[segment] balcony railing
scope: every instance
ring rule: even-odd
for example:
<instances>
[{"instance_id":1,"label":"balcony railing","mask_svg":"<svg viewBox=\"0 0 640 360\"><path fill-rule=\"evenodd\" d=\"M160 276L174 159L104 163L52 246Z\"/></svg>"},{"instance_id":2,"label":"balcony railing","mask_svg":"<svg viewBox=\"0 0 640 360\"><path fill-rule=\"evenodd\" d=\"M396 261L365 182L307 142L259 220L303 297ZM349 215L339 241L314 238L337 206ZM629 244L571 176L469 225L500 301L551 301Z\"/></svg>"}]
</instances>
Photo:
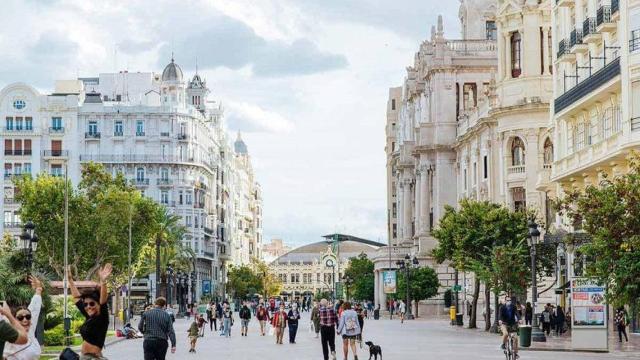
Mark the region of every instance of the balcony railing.
<instances>
[{"instance_id":1,"label":"balcony railing","mask_svg":"<svg viewBox=\"0 0 640 360\"><path fill-rule=\"evenodd\" d=\"M614 14L618 12L619 10L619 0L611 0L611 14Z\"/></svg>"},{"instance_id":2,"label":"balcony railing","mask_svg":"<svg viewBox=\"0 0 640 360\"><path fill-rule=\"evenodd\" d=\"M137 179L132 179L131 182L133 185L140 186L148 186L149 184L149 179L147 178L135 178Z\"/></svg>"},{"instance_id":3,"label":"balcony railing","mask_svg":"<svg viewBox=\"0 0 640 360\"><path fill-rule=\"evenodd\" d=\"M22 227L22 223L20 222L4 222L4 227L7 228L18 228Z\"/></svg>"},{"instance_id":4,"label":"balcony railing","mask_svg":"<svg viewBox=\"0 0 640 360\"><path fill-rule=\"evenodd\" d=\"M618 57L593 74L580 82L575 86L567 91L563 94L555 99L554 104L554 111L557 113L561 111L590 93L616 76L620 74L620 59Z\"/></svg>"},{"instance_id":5,"label":"balcony railing","mask_svg":"<svg viewBox=\"0 0 640 360\"><path fill-rule=\"evenodd\" d=\"M170 133L168 132L161 132L160 135L162 137L169 137L170 135Z\"/></svg>"},{"instance_id":6,"label":"balcony railing","mask_svg":"<svg viewBox=\"0 0 640 360\"><path fill-rule=\"evenodd\" d=\"M640 116L638 117L632 117L630 120L631 132L640 131Z\"/></svg>"},{"instance_id":7,"label":"balcony railing","mask_svg":"<svg viewBox=\"0 0 640 360\"><path fill-rule=\"evenodd\" d=\"M5 149L4 154L7 156L28 156L32 154L32 150L30 149Z\"/></svg>"},{"instance_id":8,"label":"balcony railing","mask_svg":"<svg viewBox=\"0 0 640 360\"><path fill-rule=\"evenodd\" d=\"M85 139L100 139L101 137L101 133L99 132L85 132Z\"/></svg>"},{"instance_id":9,"label":"balcony railing","mask_svg":"<svg viewBox=\"0 0 640 360\"><path fill-rule=\"evenodd\" d=\"M640 29L637 29L630 32L629 49L631 53L635 52L640 51Z\"/></svg>"},{"instance_id":10,"label":"balcony railing","mask_svg":"<svg viewBox=\"0 0 640 360\"><path fill-rule=\"evenodd\" d=\"M187 140L188 136L187 134L181 133L182 134L178 134L177 137L178 140Z\"/></svg>"},{"instance_id":11,"label":"balcony railing","mask_svg":"<svg viewBox=\"0 0 640 360\"><path fill-rule=\"evenodd\" d=\"M571 32L570 37L570 47L576 46L577 45L582 44L582 39L583 35L582 33L582 29L575 29Z\"/></svg>"},{"instance_id":12,"label":"balcony railing","mask_svg":"<svg viewBox=\"0 0 640 360\"><path fill-rule=\"evenodd\" d=\"M568 52L568 49L566 45L566 40L562 39L558 44L557 60L558 59L560 59L564 54Z\"/></svg>"},{"instance_id":13,"label":"balcony railing","mask_svg":"<svg viewBox=\"0 0 640 360\"><path fill-rule=\"evenodd\" d=\"M63 127L49 127L49 134L63 134L65 132L65 128Z\"/></svg>"},{"instance_id":14,"label":"balcony railing","mask_svg":"<svg viewBox=\"0 0 640 360\"><path fill-rule=\"evenodd\" d=\"M114 132L113 136L116 137L123 137L123 131L114 131Z\"/></svg>"},{"instance_id":15,"label":"balcony railing","mask_svg":"<svg viewBox=\"0 0 640 360\"><path fill-rule=\"evenodd\" d=\"M597 26L608 23L611 23L611 7L607 5L605 5L600 7L597 11L596 18Z\"/></svg>"},{"instance_id":16,"label":"balcony railing","mask_svg":"<svg viewBox=\"0 0 640 360\"><path fill-rule=\"evenodd\" d=\"M587 37L589 35L596 34L597 32L596 27L596 19L592 17L587 17L583 22L583 30L582 28L583 37Z\"/></svg>"},{"instance_id":17,"label":"balcony railing","mask_svg":"<svg viewBox=\"0 0 640 360\"><path fill-rule=\"evenodd\" d=\"M508 169L508 174L521 174L525 173L525 165L516 165L514 166L509 166Z\"/></svg>"},{"instance_id":18,"label":"balcony railing","mask_svg":"<svg viewBox=\"0 0 640 360\"><path fill-rule=\"evenodd\" d=\"M67 157L68 155L68 150L43 150L42 153L43 157Z\"/></svg>"},{"instance_id":19,"label":"balcony railing","mask_svg":"<svg viewBox=\"0 0 640 360\"><path fill-rule=\"evenodd\" d=\"M170 179L164 179L160 178L162 179L157 179L157 185L162 186L171 186L173 183L174 182Z\"/></svg>"},{"instance_id":20,"label":"balcony railing","mask_svg":"<svg viewBox=\"0 0 640 360\"><path fill-rule=\"evenodd\" d=\"M145 132L143 131L138 131L137 133L136 131L136 136L141 137L145 136Z\"/></svg>"},{"instance_id":21,"label":"balcony railing","mask_svg":"<svg viewBox=\"0 0 640 360\"><path fill-rule=\"evenodd\" d=\"M32 126L27 128L21 127L20 128L13 126L9 126L11 127L2 127L1 130L3 132L9 132L25 134L30 133L34 133L35 131Z\"/></svg>"},{"instance_id":22,"label":"balcony railing","mask_svg":"<svg viewBox=\"0 0 640 360\"><path fill-rule=\"evenodd\" d=\"M205 166L211 169L216 169L216 165L211 161L207 159L194 159L192 158L188 159L172 155L156 155L148 154L150 155L136 154L107 154L105 155L80 155L80 161L85 162L91 161L96 162L121 163L121 162L142 163L195 163L202 166Z\"/></svg>"}]
</instances>

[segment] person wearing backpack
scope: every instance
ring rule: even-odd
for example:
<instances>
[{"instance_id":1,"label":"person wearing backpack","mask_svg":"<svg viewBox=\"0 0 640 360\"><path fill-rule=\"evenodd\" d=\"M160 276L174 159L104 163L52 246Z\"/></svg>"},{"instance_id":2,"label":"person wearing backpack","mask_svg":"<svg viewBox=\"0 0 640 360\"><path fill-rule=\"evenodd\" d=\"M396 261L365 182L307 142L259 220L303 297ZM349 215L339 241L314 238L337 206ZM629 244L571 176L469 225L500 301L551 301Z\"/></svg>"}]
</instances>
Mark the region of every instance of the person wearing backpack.
<instances>
[{"instance_id":1,"label":"person wearing backpack","mask_svg":"<svg viewBox=\"0 0 640 360\"><path fill-rule=\"evenodd\" d=\"M241 320L241 336L247 336L248 326L250 320L252 315L251 311L248 307L246 302L245 302L239 312L239 316Z\"/></svg>"},{"instance_id":2,"label":"person wearing backpack","mask_svg":"<svg viewBox=\"0 0 640 360\"><path fill-rule=\"evenodd\" d=\"M351 347L354 358L354 360L358 360L356 346L356 340L361 333L361 329L358 320L358 315L355 310L352 309L350 302L343 302L342 307L343 311L336 331L340 335L342 335L343 341L343 347L344 359L348 359L349 347Z\"/></svg>"},{"instance_id":3,"label":"person wearing backpack","mask_svg":"<svg viewBox=\"0 0 640 360\"><path fill-rule=\"evenodd\" d=\"M626 342L628 342L628 338L626 330L627 322L627 313L625 309L621 305L616 311L614 319L618 332L619 338L619 342L622 343L622 336L624 333L624 335Z\"/></svg>"}]
</instances>

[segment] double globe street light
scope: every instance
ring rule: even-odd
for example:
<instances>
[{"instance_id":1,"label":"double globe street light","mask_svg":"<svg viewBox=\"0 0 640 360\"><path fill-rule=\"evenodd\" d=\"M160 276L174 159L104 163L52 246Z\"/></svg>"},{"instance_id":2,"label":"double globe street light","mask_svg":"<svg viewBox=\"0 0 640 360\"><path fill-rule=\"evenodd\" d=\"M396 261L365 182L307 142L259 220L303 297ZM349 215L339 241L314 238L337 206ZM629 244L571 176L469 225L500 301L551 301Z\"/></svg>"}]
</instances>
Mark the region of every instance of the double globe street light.
<instances>
[{"instance_id":1,"label":"double globe street light","mask_svg":"<svg viewBox=\"0 0 640 360\"><path fill-rule=\"evenodd\" d=\"M400 260L396 261L396 264L400 270L405 270L405 279L406 301L407 313L405 319L414 319L411 305L410 292L410 269L419 267L419 261L415 255L412 259L408 253L404 258L404 260Z\"/></svg>"},{"instance_id":2,"label":"double globe street light","mask_svg":"<svg viewBox=\"0 0 640 360\"><path fill-rule=\"evenodd\" d=\"M536 261L536 245L538 244L540 237L540 232L538 229L538 225L533 220L529 220L527 225L529 234L527 238L528 245L530 246L531 268L532 292L533 320L532 318L532 341L537 342L546 342L546 338L543 332L540 330L538 322L538 317L536 313L537 305L537 284Z\"/></svg>"},{"instance_id":3,"label":"double globe street light","mask_svg":"<svg viewBox=\"0 0 640 360\"><path fill-rule=\"evenodd\" d=\"M32 268L33 262L33 252L35 252L37 248L38 242L38 238L35 232L35 226L33 222L29 221L23 226L23 231L20 237L22 241L21 246L25 252L27 256L27 267L29 274Z\"/></svg>"}]
</instances>

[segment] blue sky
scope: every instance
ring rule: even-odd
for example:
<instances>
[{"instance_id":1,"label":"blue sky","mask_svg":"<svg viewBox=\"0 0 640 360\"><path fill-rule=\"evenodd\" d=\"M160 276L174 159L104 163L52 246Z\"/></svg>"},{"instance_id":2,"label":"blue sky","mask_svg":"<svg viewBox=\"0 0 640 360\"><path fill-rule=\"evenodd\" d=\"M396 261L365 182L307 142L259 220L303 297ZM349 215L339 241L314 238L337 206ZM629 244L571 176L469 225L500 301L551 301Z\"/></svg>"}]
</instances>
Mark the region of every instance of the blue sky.
<instances>
[{"instance_id":1,"label":"blue sky","mask_svg":"<svg viewBox=\"0 0 640 360\"><path fill-rule=\"evenodd\" d=\"M384 130L388 87L400 85L419 43L427 37L440 12L445 16L445 34L455 38L459 30L457 20L458 2L438 2L431 0L382 1L348 0L186 0L164 1L5 0L0 18L4 26L0 36L0 86L21 80L49 92L54 80L120 70L161 72L172 52L188 77L193 74L197 58L199 73L205 77L215 99L223 102L230 132L241 130L250 152L264 196L264 238L280 237L293 246L320 240L320 235L337 231L386 242L386 228Z\"/></svg>"}]
</instances>

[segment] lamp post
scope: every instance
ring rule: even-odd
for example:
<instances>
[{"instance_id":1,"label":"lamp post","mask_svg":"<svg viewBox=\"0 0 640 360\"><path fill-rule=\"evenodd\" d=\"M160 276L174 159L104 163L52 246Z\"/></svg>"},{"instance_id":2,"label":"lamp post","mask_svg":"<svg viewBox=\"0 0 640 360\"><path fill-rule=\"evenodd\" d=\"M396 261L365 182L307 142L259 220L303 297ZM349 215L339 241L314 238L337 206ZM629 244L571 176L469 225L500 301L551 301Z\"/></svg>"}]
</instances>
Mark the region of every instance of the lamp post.
<instances>
[{"instance_id":1,"label":"lamp post","mask_svg":"<svg viewBox=\"0 0 640 360\"><path fill-rule=\"evenodd\" d=\"M412 311L411 301L410 296L410 269L413 267L418 267L419 261L414 255L413 259L408 253L404 258L404 260L397 260L396 264L400 270L405 270L406 305L408 314L406 315L406 319L414 319Z\"/></svg>"},{"instance_id":2,"label":"lamp post","mask_svg":"<svg viewBox=\"0 0 640 360\"><path fill-rule=\"evenodd\" d=\"M349 301L349 288L353 283L353 279L349 276L345 274L342 279L345 285L346 295L346 301Z\"/></svg>"},{"instance_id":3,"label":"lamp post","mask_svg":"<svg viewBox=\"0 0 640 360\"><path fill-rule=\"evenodd\" d=\"M530 247L531 265L532 296L533 315L532 324L532 341L537 342L546 342L546 338L543 332L539 329L538 318L536 313L537 303L537 291L536 256L536 246L539 240L540 234L538 226L533 220L528 220L529 235L527 240Z\"/></svg>"},{"instance_id":4,"label":"lamp post","mask_svg":"<svg viewBox=\"0 0 640 360\"><path fill-rule=\"evenodd\" d=\"M168 265L167 270L167 304L170 306L172 302L172 297L173 289L172 291L173 283L173 277L174 271L172 267Z\"/></svg>"},{"instance_id":5,"label":"lamp post","mask_svg":"<svg viewBox=\"0 0 640 360\"><path fill-rule=\"evenodd\" d=\"M336 300L336 291L335 272L335 264L334 259L330 258L325 261L326 268L327 267L333 268L332 269L332 301L335 302Z\"/></svg>"},{"instance_id":6,"label":"lamp post","mask_svg":"<svg viewBox=\"0 0 640 360\"><path fill-rule=\"evenodd\" d=\"M33 262L33 252L37 250L38 238L35 232L35 226L32 221L28 221L23 227L23 231L20 237L22 241L22 249L26 252L27 258L27 265L28 273L31 273Z\"/></svg>"},{"instance_id":7,"label":"lamp post","mask_svg":"<svg viewBox=\"0 0 640 360\"><path fill-rule=\"evenodd\" d=\"M196 275L195 270L193 273L192 271L190 275L191 283L191 303L192 305L196 303Z\"/></svg>"}]
</instances>

